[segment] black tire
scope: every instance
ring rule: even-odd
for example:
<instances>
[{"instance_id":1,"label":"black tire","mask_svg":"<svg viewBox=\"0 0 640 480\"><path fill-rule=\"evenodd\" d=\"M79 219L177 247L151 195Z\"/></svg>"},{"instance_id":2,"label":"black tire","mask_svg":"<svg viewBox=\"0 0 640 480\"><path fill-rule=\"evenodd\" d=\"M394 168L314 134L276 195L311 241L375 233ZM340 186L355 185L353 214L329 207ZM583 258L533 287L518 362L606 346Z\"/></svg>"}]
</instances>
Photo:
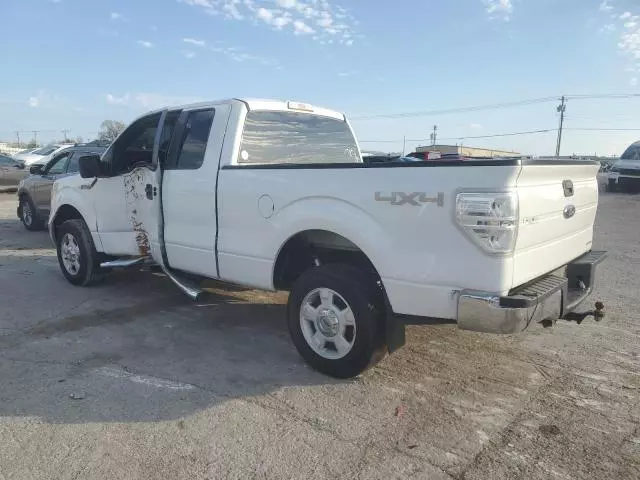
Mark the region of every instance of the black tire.
<instances>
[{"instance_id":1,"label":"black tire","mask_svg":"<svg viewBox=\"0 0 640 480\"><path fill-rule=\"evenodd\" d=\"M87 286L93 284L101 278L99 271L98 256L90 233L85 223L82 219L72 219L66 221L59 226L56 233L56 244L58 261L63 274L70 283L80 286ZM74 239L78 247L79 253L78 258L79 268L75 271L70 271L65 265L63 258L62 249L67 235Z\"/></svg>"},{"instance_id":2,"label":"black tire","mask_svg":"<svg viewBox=\"0 0 640 480\"><path fill-rule=\"evenodd\" d=\"M44 220L39 216L33 202L27 194L20 196L19 201L19 216L26 229L30 231L36 231L44 229Z\"/></svg>"},{"instance_id":3,"label":"black tire","mask_svg":"<svg viewBox=\"0 0 640 480\"><path fill-rule=\"evenodd\" d=\"M289 295L287 320L291 338L301 356L315 369L330 376L338 378L349 378L354 377L371 367L383 358L386 352L384 337L384 305L382 294L373 277L353 266L341 264L329 264L309 269L296 280ZM301 325L300 316L302 302L309 293L320 288L328 288L341 296L351 309L355 322L355 337L350 351L340 359L329 359L322 356L312 349L305 338Z\"/></svg>"}]
</instances>

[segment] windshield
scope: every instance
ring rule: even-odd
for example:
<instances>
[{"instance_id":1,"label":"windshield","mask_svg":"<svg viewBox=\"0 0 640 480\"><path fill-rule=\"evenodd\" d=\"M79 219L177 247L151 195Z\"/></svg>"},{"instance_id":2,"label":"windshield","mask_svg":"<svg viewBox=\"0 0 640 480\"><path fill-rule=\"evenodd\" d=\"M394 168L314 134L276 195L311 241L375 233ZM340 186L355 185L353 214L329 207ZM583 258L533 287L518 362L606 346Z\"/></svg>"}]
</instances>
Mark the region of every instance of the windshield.
<instances>
[{"instance_id":1,"label":"windshield","mask_svg":"<svg viewBox=\"0 0 640 480\"><path fill-rule=\"evenodd\" d=\"M46 146L32 152L31 153L35 155L40 155L44 156L49 155L55 151L60 147L53 145L51 146Z\"/></svg>"},{"instance_id":2,"label":"windshield","mask_svg":"<svg viewBox=\"0 0 640 480\"><path fill-rule=\"evenodd\" d=\"M621 159L626 160L640 160L640 143L634 143L625 151L621 157Z\"/></svg>"}]
</instances>

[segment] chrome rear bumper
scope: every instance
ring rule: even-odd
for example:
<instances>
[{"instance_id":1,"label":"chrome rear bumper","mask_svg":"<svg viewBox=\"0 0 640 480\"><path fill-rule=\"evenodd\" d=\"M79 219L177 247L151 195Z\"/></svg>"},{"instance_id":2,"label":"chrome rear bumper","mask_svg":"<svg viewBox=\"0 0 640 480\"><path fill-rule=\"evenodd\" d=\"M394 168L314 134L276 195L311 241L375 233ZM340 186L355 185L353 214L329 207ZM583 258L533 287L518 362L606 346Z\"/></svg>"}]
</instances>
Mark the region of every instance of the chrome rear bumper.
<instances>
[{"instance_id":1,"label":"chrome rear bumper","mask_svg":"<svg viewBox=\"0 0 640 480\"><path fill-rule=\"evenodd\" d=\"M606 252L598 251L591 251L575 260L562 269L562 274L553 273L521 287L516 288L507 296L499 296L486 292L464 290L459 294L457 321L459 328L488 333L509 334L521 331L532 325L546 321L554 322L575 310L590 294L594 286L596 267L606 256Z\"/></svg>"}]
</instances>

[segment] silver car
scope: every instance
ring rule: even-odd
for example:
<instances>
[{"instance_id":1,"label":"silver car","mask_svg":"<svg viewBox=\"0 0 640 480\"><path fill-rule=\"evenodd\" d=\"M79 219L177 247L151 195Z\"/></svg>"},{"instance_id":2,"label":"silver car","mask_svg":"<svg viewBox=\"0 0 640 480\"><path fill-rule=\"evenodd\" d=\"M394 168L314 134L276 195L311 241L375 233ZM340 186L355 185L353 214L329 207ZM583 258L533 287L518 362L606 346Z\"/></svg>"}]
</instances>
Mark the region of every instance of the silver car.
<instances>
[{"instance_id":1,"label":"silver car","mask_svg":"<svg viewBox=\"0 0 640 480\"><path fill-rule=\"evenodd\" d=\"M17 160L3 154L0 154L0 187L17 187L20 181L24 179L29 173L28 169L25 166L24 162Z\"/></svg>"},{"instance_id":2,"label":"silver car","mask_svg":"<svg viewBox=\"0 0 640 480\"><path fill-rule=\"evenodd\" d=\"M30 175L20 182L18 186L18 193L19 203L17 211L18 216L28 230L39 230L45 227L50 211L51 192L54 182L58 179L78 172L78 161L81 156L96 154L100 155L105 151L106 147L100 147L79 145L66 148L57 154L45 165L35 165L30 168Z\"/></svg>"}]
</instances>

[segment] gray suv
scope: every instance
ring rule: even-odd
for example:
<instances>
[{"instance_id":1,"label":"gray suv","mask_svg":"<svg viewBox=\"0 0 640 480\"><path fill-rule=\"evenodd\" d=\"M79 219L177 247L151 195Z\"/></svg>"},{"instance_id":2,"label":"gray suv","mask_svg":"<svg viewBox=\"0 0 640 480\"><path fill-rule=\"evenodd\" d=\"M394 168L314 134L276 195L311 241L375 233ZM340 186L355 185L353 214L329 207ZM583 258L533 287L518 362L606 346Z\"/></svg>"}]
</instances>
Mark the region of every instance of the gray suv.
<instances>
[{"instance_id":1,"label":"gray suv","mask_svg":"<svg viewBox=\"0 0 640 480\"><path fill-rule=\"evenodd\" d=\"M18 193L19 203L17 211L18 216L28 230L39 230L45 227L50 211L50 204L52 187L55 180L78 172L78 161L81 156L96 154L100 155L106 150L106 146L86 145L74 145L59 152L45 165L35 165L31 167L29 176L22 180L18 186Z\"/></svg>"}]
</instances>

